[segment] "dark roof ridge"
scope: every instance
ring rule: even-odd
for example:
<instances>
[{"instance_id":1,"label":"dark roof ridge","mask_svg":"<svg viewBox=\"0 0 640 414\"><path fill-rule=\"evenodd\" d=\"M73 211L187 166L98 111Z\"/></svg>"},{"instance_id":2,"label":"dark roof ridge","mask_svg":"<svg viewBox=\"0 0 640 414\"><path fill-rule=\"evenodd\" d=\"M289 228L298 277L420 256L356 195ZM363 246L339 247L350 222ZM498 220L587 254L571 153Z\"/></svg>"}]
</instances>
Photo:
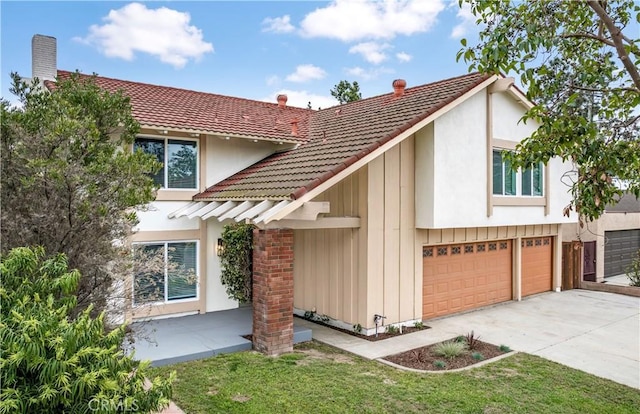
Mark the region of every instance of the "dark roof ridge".
<instances>
[{"instance_id":1,"label":"dark roof ridge","mask_svg":"<svg viewBox=\"0 0 640 414\"><path fill-rule=\"evenodd\" d=\"M474 72L470 72L466 74L456 76L423 84L416 85L406 88L405 89L405 93L414 89L420 88L424 88L438 84L456 80L458 79L475 76L482 73L478 71ZM316 111L319 112L327 111L331 109L335 110L341 108L375 99L379 99L386 96L395 94L391 91L389 92L380 94L360 99L355 101L347 102L343 104L339 104L329 107L323 108ZM489 74L483 74L487 78L493 75Z\"/></svg>"},{"instance_id":2,"label":"dark roof ridge","mask_svg":"<svg viewBox=\"0 0 640 414\"><path fill-rule=\"evenodd\" d=\"M224 98L272 106L279 108L277 102L273 103L269 102L252 99L226 95L209 92L197 91L196 90L156 84L121 79L104 76L97 74L86 74L81 72L62 70L59 69L57 72L71 75L76 73L83 77L90 77L95 76L102 79L131 84L136 84L151 87L160 88L193 93L195 94L219 97ZM307 111L311 113L316 112L317 110L288 105L286 108L291 108L296 110Z\"/></svg>"}]
</instances>

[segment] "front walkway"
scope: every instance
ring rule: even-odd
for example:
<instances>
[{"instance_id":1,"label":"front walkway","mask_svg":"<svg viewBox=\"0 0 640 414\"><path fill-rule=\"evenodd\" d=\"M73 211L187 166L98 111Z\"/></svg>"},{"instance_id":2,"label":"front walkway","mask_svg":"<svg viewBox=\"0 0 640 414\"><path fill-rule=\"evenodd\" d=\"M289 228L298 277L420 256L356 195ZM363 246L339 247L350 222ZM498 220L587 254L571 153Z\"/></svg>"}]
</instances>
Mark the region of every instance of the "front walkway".
<instances>
[{"instance_id":1,"label":"front walkway","mask_svg":"<svg viewBox=\"0 0 640 414\"><path fill-rule=\"evenodd\" d=\"M426 321L429 329L376 342L372 342L342 333L304 320L298 323L313 329L313 338L317 340L369 359L375 359L446 340L466 334L472 330L484 341L498 345L504 344L514 350L530 353L623 384L640 389L640 298L610 293L581 290L572 290L559 293L550 292L527 298L520 302L510 302L458 315Z\"/></svg>"},{"instance_id":2,"label":"front walkway","mask_svg":"<svg viewBox=\"0 0 640 414\"><path fill-rule=\"evenodd\" d=\"M205 358L220 354L252 349L252 343L241 336L252 334L252 307L243 307L235 309L210 313L132 323L131 327L135 333L135 358L139 360L152 360L152 366L159 366L192 360ZM294 326L294 343L302 342L311 340L311 330L298 325L297 320Z\"/></svg>"}]
</instances>

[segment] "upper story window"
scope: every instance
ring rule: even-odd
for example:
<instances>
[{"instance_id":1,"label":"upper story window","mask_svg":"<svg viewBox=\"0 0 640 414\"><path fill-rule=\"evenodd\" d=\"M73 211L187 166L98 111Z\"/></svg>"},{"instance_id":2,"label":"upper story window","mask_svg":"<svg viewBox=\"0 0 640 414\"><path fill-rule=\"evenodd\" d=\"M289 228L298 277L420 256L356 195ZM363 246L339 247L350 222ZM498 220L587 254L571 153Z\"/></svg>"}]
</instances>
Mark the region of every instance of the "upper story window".
<instances>
[{"instance_id":1,"label":"upper story window","mask_svg":"<svg viewBox=\"0 0 640 414\"><path fill-rule=\"evenodd\" d=\"M517 173L512 170L510 162L503 159L502 152L503 151L494 149L493 152L493 195L516 195L516 191Z\"/></svg>"},{"instance_id":2,"label":"upper story window","mask_svg":"<svg viewBox=\"0 0 640 414\"><path fill-rule=\"evenodd\" d=\"M502 156L503 149L493 149L493 195L516 196L543 196L543 167L542 163L535 164L532 168L515 171L511 169L511 163Z\"/></svg>"},{"instance_id":3,"label":"upper story window","mask_svg":"<svg viewBox=\"0 0 640 414\"><path fill-rule=\"evenodd\" d=\"M543 171L542 164L539 163L532 166L534 167L522 171L522 196L543 196L543 188L542 179Z\"/></svg>"},{"instance_id":4,"label":"upper story window","mask_svg":"<svg viewBox=\"0 0 640 414\"><path fill-rule=\"evenodd\" d=\"M155 138L139 137L135 139L134 150L140 149L145 152L153 155L164 165L153 178L155 183L166 189L198 189L198 141L192 140L169 138Z\"/></svg>"}]
</instances>

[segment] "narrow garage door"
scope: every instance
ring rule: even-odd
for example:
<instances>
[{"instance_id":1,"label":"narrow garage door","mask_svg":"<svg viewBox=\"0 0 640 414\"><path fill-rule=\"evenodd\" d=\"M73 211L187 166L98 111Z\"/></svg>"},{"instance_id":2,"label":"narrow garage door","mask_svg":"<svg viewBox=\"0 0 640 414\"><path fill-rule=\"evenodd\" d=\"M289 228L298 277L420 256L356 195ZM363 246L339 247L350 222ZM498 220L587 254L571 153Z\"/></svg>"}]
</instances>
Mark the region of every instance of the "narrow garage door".
<instances>
[{"instance_id":1,"label":"narrow garage door","mask_svg":"<svg viewBox=\"0 0 640 414\"><path fill-rule=\"evenodd\" d=\"M512 300L512 265L511 240L440 246L427 246L423 248L423 318L428 319L505 301Z\"/></svg>"},{"instance_id":2,"label":"narrow garage door","mask_svg":"<svg viewBox=\"0 0 640 414\"><path fill-rule=\"evenodd\" d=\"M632 260L640 249L640 229L633 230L611 231L605 232L604 270L604 277L610 277L626 273L626 269L630 264Z\"/></svg>"},{"instance_id":3,"label":"narrow garage door","mask_svg":"<svg viewBox=\"0 0 640 414\"><path fill-rule=\"evenodd\" d=\"M528 238L522 240L522 265L521 269L522 275L522 282L521 293L522 297L552 290L552 262L553 256L552 241L552 237L540 237L536 238Z\"/></svg>"}]
</instances>

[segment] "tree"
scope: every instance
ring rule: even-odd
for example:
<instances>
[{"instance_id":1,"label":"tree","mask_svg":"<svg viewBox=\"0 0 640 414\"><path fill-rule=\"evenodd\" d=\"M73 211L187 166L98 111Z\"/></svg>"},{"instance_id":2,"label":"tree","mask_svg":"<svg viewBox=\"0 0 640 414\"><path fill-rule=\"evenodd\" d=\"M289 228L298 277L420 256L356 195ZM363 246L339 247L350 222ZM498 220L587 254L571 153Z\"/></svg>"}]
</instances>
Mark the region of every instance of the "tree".
<instances>
[{"instance_id":1,"label":"tree","mask_svg":"<svg viewBox=\"0 0 640 414\"><path fill-rule=\"evenodd\" d=\"M60 80L52 91L46 91L35 82L27 85L14 72L12 91L20 100L21 107L11 107L4 99L0 102L1 118L1 170L2 224L1 233L2 253L18 246L43 246L50 254L65 253L71 267L79 269L82 275L77 294L78 311L94 303L94 315L106 308L108 300L113 300L114 288L131 273L131 250L125 241L137 221L135 211L154 199L155 188L151 176L161 165L152 155L130 150L139 126L132 116L129 99L119 93L109 93L99 88L92 77L73 76L68 80Z\"/></svg>"},{"instance_id":2,"label":"tree","mask_svg":"<svg viewBox=\"0 0 640 414\"><path fill-rule=\"evenodd\" d=\"M3 279L0 288L0 347L2 357L0 361L0 382L2 386L2 398L0 402L0 413L125 412L149 413L167 406L172 393L171 384L176 376L173 372L168 379L154 378L147 391L144 384L150 363L136 361L122 352L121 347L125 333L124 325L109 332L105 331L104 312L94 319L90 316L91 306L82 312L76 319L69 319L76 304L75 292L81 275L77 270L69 271L66 257L60 253L47 259L43 248L18 247L1 258L0 269Z\"/></svg>"},{"instance_id":3,"label":"tree","mask_svg":"<svg viewBox=\"0 0 640 414\"><path fill-rule=\"evenodd\" d=\"M526 90L527 97L536 104L522 120L536 119L542 125L510 155L514 167L527 167L538 161L546 162L555 155L574 164L574 171L569 175L573 201L565 210L565 214L574 209L583 218L593 220L602 214L607 204L613 204L626 190L640 197L640 71L640 41L637 37L640 20L640 5L632 0L612 1L534 1L460 0L460 5L466 2L482 27L477 45L471 47L464 38L458 57L469 63L470 69L488 73L516 74Z\"/></svg>"},{"instance_id":4,"label":"tree","mask_svg":"<svg viewBox=\"0 0 640 414\"><path fill-rule=\"evenodd\" d=\"M338 100L340 104L342 104L359 100L362 98L359 87L358 82L354 80L353 84L346 80L342 80L337 84L335 85L333 89L330 90L331 95Z\"/></svg>"}]
</instances>

